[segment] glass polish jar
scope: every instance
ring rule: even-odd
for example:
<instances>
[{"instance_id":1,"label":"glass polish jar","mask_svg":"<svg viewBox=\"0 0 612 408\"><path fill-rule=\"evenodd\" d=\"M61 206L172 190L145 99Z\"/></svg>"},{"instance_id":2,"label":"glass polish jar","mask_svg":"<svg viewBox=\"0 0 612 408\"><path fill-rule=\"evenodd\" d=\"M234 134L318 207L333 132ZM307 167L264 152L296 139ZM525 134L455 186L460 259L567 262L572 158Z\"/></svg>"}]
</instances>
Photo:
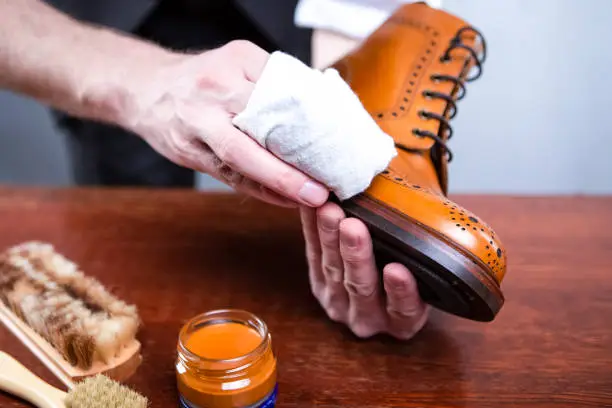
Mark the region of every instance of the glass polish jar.
<instances>
[{"instance_id":1,"label":"glass polish jar","mask_svg":"<svg viewBox=\"0 0 612 408\"><path fill-rule=\"evenodd\" d=\"M176 374L180 403L182 408L271 408L275 406L277 390L277 375L276 358L272 347L271 336L265 323L255 315L243 310L216 310L199 315L188 321L180 331L177 348Z\"/></svg>"}]
</instances>

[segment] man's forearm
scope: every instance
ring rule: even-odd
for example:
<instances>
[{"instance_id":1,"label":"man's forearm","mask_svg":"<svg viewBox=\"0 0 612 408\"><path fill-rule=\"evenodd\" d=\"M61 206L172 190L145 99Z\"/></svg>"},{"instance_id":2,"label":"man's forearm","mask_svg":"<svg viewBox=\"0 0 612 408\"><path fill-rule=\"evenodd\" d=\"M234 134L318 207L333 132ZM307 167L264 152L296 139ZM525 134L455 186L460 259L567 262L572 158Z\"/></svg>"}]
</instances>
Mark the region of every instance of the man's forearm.
<instances>
[{"instance_id":1,"label":"man's forearm","mask_svg":"<svg viewBox=\"0 0 612 408\"><path fill-rule=\"evenodd\" d=\"M172 54L159 47L104 28L95 27L76 21L38 0L0 0L0 87L24 94L56 108L83 117L112 122L121 122L122 111L130 109L130 86L139 80L140 73L146 72L148 63L172 60Z\"/></svg>"}]
</instances>

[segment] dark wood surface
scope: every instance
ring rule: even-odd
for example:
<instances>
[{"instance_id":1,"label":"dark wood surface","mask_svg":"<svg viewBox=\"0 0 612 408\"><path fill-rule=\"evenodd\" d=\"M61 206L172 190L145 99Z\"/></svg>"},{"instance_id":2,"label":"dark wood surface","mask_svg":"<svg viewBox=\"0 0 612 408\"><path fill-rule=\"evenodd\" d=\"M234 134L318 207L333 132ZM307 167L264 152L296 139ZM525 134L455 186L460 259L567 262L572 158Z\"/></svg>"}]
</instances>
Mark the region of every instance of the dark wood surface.
<instances>
[{"instance_id":1,"label":"dark wood surface","mask_svg":"<svg viewBox=\"0 0 612 408\"><path fill-rule=\"evenodd\" d=\"M145 324L140 335L144 348L144 363L128 384L149 397L154 407L177 407L173 366L178 329L191 316L214 308L244 308L262 317L271 328L279 356L280 407L339 406L366 407L505 407L509 406L612 407L612 198L528 198L463 196L453 198L493 225L509 252L509 269L503 288L508 301L495 322L488 324L472 322L435 312L425 329L408 343L382 337L364 341L356 339L345 328L329 321L309 292L298 214L234 196L185 192L13 189L0 187L0 247L34 239L48 241L124 299L137 305ZM0 348L18 357L27 366L57 387L61 384L5 329L0 327ZM0 407L22 407L27 405L0 394Z\"/></svg>"}]
</instances>

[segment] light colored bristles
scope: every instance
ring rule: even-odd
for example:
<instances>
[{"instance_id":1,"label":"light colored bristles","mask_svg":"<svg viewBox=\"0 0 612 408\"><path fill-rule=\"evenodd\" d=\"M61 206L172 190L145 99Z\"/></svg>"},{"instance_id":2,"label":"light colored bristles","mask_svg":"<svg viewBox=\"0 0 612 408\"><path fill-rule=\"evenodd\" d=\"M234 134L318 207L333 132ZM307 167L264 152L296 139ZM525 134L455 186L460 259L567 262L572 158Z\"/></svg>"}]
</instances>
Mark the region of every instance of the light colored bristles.
<instances>
[{"instance_id":1,"label":"light colored bristles","mask_svg":"<svg viewBox=\"0 0 612 408\"><path fill-rule=\"evenodd\" d=\"M115 356L131 341L135 339L140 322L136 308L120 300L107 291L100 282L84 275L74 263L55 251L50 244L35 242L28 242L10 248L0 255L0 299L33 329L55 348L73 365L83 369L89 369L94 361L106 363Z\"/></svg>"},{"instance_id":2,"label":"light colored bristles","mask_svg":"<svg viewBox=\"0 0 612 408\"><path fill-rule=\"evenodd\" d=\"M144 408L148 407L148 399L129 388L103 375L98 375L86 379L75 385L74 389L68 393L65 403L67 408Z\"/></svg>"}]
</instances>

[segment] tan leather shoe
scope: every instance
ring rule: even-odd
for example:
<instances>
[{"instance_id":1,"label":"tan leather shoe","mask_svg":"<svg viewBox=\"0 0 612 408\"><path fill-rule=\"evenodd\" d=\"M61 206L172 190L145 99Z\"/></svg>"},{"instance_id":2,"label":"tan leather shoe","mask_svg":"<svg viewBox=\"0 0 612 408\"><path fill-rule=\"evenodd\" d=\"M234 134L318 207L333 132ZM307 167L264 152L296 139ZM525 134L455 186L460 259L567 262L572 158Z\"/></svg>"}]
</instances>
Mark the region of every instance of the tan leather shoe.
<instances>
[{"instance_id":1,"label":"tan leather shoe","mask_svg":"<svg viewBox=\"0 0 612 408\"><path fill-rule=\"evenodd\" d=\"M453 133L449 121L457 112L457 101L466 96L466 83L479 78L486 53L486 46L481 34L456 16L420 3L412 3L401 7L377 30L356 49L333 65L348 83L383 130L394 138L399 153L384 173L376 177L366 192L340 204L347 214L361 219L367 224L374 239L377 261L383 264L393 261L405 264L416 275L422 297L430 304L444 311L473 320L492 321L505 301L500 286L506 271L506 253L497 235L482 219L447 198L447 162L452 159L447 143Z\"/></svg>"}]
</instances>

